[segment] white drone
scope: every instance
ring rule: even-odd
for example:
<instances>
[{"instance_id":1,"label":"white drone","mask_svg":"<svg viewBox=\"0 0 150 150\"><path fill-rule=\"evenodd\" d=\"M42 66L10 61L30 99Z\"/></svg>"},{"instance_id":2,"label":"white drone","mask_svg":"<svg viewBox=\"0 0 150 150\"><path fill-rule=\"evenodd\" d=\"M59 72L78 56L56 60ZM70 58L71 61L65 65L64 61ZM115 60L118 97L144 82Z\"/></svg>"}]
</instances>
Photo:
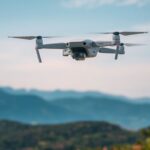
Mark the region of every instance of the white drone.
<instances>
[{"instance_id":1,"label":"white drone","mask_svg":"<svg viewBox=\"0 0 150 150\"><path fill-rule=\"evenodd\" d=\"M84 60L87 58L89 58L96 57L98 53L108 53L115 54L115 58L117 61L119 53L120 54L125 54L125 46L138 46L142 44L140 44L122 43L120 39L120 35L126 36L138 34L144 34L149 32L112 32L109 32L101 34L113 34L113 38L112 41L96 41L90 40L76 41L65 43L57 43L47 44L43 44L43 38L56 38L51 36L50 37L34 36L22 36L8 37L11 38L16 38L20 39L31 40L36 39L36 51L39 62L42 63L42 61L39 50L42 49L62 49L63 51L63 56L68 56L70 55L73 59L78 60ZM116 46L116 49L106 48L109 46ZM102 33L97 33L100 34Z\"/></svg>"}]
</instances>

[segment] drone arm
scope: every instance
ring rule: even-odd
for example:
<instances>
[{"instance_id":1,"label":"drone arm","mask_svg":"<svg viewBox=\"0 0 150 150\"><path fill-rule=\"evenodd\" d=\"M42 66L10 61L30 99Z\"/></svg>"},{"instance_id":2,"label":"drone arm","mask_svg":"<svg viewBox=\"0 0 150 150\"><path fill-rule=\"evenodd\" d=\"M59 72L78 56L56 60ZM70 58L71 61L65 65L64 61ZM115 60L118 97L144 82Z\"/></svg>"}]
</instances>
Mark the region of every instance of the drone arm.
<instances>
[{"instance_id":1,"label":"drone arm","mask_svg":"<svg viewBox=\"0 0 150 150\"><path fill-rule=\"evenodd\" d=\"M100 48L99 53L113 54L116 54L116 50L115 49L107 48ZM124 54L124 52L122 51L118 51L118 54Z\"/></svg>"},{"instance_id":2,"label":"drone arm","mask_svg":"<svg viewBox=\"0 0 150 150\"><path fill-rule=\"evenodd\" d=\"M111 41L97 41L95 42L98 47L103 47L110 46L114 46L114 43Z\"/></svg>"},{"instance_id":3,"label":"drone arm","mask_svg":"<svg viewBox=\"0 0 150 150\"><path fill-rule=\"evenodd\" d=\"M66 43L57 43L55 44L46 44L42 45L42 49L66 49L67 48Z\"/></svg>"},{"instance_id":4,"label":"drone arm","mask_svg":"<svg viewBox=\"0 0 150 150\"><path fill-rule=\"evenodd\" d=\"M36 44L37 44L36 48L36 52L39 63L43 63L42 62L41 56L39 50L42 49L66 49L67 48L65 43L61 43L51 44L47 44L39 43L39 40L37 40Z\"/></svg>"},{"instance_id":5,"label":"drone arm","mask_svg":"<svg viewBox=\"0 0 150 150\"><path fill-rule=\"evenodd\" d=\"M114 54L116 50L115 49L105 48L100 48L99 52L102 53L109 53L107 54L111 53L109 54Z\"/></svg>"}]
</instances>

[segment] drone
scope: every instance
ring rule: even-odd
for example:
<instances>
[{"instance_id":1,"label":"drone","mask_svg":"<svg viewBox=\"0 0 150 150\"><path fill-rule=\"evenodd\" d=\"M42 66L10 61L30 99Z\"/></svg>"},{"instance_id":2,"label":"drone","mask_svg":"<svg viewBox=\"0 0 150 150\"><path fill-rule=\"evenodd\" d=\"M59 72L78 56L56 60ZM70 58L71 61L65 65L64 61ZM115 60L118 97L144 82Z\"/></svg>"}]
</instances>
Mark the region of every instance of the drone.
<instances>
[{"instance_id":1,"label":"drone","mask_svg":"<svg viewBox=\"0 0 150 150\"><path fill-rule=\"evenodd\" d=\"M93 58L97 56L99 52L100 53L107 53L114 54L115 56L115 60L117 60L119 55L124 55L125 53L125 46L140 46L143 44L124 43L121 42L121 40L120 35L127 36L139 34L145 34L149 32L108 32L104 33L95 33L98 34L112 34L112 41L100 41L88 40L76 41L72 41L67 43L61 42L63 43L58 43L44 44L43 41L44 38L57 38L53 36L41 37L43 36L18 36L8 37L10 38L14 38L28 40L36 40L36 46L35 48L37 56L39 63L42 63L42 59L40 54L40 50L43 49L59 49L63 50L63 56L68 57L66 56L70 56L74 59L78 61L80 60L81 61L86 59L87 58ZM117 47L114 49L108 47L115 47L113 46Z\"/></svg>"}]
</instances>

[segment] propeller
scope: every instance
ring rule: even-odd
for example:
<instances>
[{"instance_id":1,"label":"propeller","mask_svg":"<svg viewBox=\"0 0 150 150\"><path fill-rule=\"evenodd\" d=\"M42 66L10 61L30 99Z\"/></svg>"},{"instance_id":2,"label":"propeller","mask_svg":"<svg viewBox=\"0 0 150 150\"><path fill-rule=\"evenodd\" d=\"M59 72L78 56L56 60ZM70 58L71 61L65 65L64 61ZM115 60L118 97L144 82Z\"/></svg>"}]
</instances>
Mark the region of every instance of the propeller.
<instances>
[{"instance_id":1,"label":"propeller","mask_svg":"<svg viewBox=\"0 0 150 150\"><path fill-rule=\"evenodd\" d=\"M142 46L146 46L146 44L142 44L134 43L121 43L120 45L129 47ZM111 46L115 46L117 45L113 45Z\"/></svg>"},{"instance_id":2,"label":"propeller","mask_svg":"<svg viewBox=\"0 0 150 150\"><path fill-rule=\"evenodd\" d=\"M137 32L133 31L135 32L129 31L125 31L123 32L110 32L98 33L95 34L109 34L120 35L127 36L139 34L147 34L149 32L138 32L140 31Z\"/></svg>"},{"instance_id":3,"label":"propeller","mask_svg":"<svg viewBox=\"0 0 150 150\"><path fill-rule=\"evenodd\" d=\"M124 43L124 45L129 47L138 46L146 46L146 44L142 44L134 43Z\"/></svg>"},{"instance_id":4,"label":"propeller","mask_svg":"<svg viewBox=\"0 0 150 150\"><path fill-rule=\"evenodd\" d=\"M27 40L31 40L45 38L57 38L59 36L10 36L7 38L14 38Z\"/></svg>"}]
</instances>

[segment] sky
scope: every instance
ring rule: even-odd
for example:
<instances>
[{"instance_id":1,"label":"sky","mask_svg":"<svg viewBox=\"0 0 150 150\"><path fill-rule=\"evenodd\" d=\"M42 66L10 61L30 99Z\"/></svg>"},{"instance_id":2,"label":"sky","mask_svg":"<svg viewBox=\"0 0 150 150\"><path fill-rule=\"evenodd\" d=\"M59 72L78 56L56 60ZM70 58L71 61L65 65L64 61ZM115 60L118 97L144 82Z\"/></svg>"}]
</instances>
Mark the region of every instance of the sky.
<instances>
[{"instance_id":1,"label":"sky","mask_svg":"<svg viewBox=\"0 0 150 150\"><path fill-rule=\"evenodd\" d=\"M88 34L93 32L122 31L150 31L150 0L68 0L0 0L0 79L0 86L10 86L16 88L25 88L29 89L33 88L45 90L58 90L98 91L118 95L122 95L132 97L150 97L150 47L149 43L150 39L150 34L144 35L139 35L127 37L121 37L123 42L144 43L147 45L140 47L126 47L126 55L120 56L118 61L115 61L113 55L100 54L95 58L77 62L70 57L62 57L62 50L41 50L41 55L43 60L43 64L38 64L35 52L35 41L27 41L7 38L8 36L21 35L36 35L61 36L61 38L53 39L46 39L44 43L61 42L67 42L71 40L80 40L84 39L99 40L112 40L112 35L94 35Z\"/></svg>"}]
</instances>

